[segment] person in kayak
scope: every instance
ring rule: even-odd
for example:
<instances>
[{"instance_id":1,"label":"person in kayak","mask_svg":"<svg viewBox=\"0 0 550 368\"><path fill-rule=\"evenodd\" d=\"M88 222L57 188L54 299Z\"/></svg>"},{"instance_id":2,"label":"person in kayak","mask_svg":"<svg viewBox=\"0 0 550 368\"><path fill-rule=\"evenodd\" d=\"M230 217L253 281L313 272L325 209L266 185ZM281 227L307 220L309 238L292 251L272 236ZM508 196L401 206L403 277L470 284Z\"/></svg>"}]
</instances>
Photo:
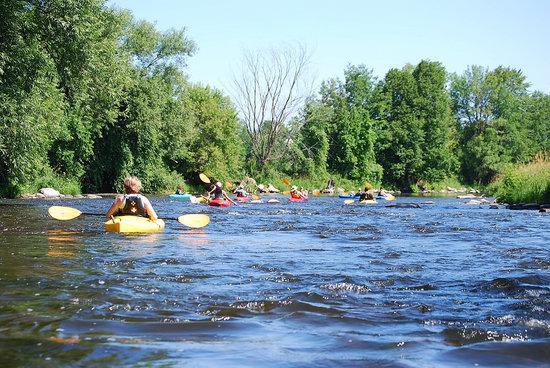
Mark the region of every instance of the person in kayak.
<instances>
[{"instance_id":1,"label":"person in kayak","mask_svg":"<svg viewBox=\"0 0 550 368\"><path fill-rule=\"evenodd\" d=\"M290 192L291 198L298 199L302 198L304 197L302 193L303 192L298 191L297 187L296 186L292 186Z\"/></svg>"},{"instance_id":2,"label":"person in kayak","mask_svg":"<svg viewBox=\"0 0 550 368\"><path fill-rule=\"evenodd\" d=\"M208 193L208 196L211 197L213 196L213 199L225 199L236 205L237 205L237 203L227 196L226 192L223 190L221 182L219 182L219 181L212 185L211 189Z\"/></svg>"},{"instance_id":3,"label":"person in kayak","mask_svg":"<svg viewBox=\"0 0 550 368\"><path fill-rule=\"evenodd\" d=\"M106 215L106 218L109 219L113 216L128 215L140 216L147 217L154 221L158 220L158 217L149 200L144 196L138 193L142 187L140 180L136 177L131 176L124 179L124 188L125 194L116 197Z\"/></svg>"},{"instance_id":4,"label":"person in kayak","mask_svg":"<svg viewBox=\"0 0 550 368\"><path fill-rule=\"evenodd\" d=\"M367 186L366 188L365 186L364 191L360 192L360 194L359 201L370 200L374 200L374 196L372 192L371 192Z\"/></svg>"},{"instance_id":5,"label":"person in kayak","mask_svg":"<svg viewBox=\"0 0 550 368\"><path fill-rule=\"evenodd\" d=\"M185 194L184 190L182 185L178 185L178 186L175 193L176 195L180 195Z\"/></svg>"},{"instance_id":6,"label":"person in kayak","mask_svg":"<svg viewBox=\"0 0 550 368\"><path fill-rule=\"evenodd\" d=\"M239 185L235 191L234 190L234 195L235 193L237 197L244 197L248 196L248 194L242 185Z\"/></svg>"}]
</instances>

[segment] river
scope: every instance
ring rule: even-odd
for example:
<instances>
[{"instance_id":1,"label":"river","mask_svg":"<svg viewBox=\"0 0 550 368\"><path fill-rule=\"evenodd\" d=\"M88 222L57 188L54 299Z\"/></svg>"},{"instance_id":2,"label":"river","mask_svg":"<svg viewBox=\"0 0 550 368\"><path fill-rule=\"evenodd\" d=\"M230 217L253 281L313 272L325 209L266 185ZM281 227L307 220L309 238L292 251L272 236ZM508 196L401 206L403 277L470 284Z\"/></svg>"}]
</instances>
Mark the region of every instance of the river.
<instances>
[{"instance_id":1,"label":"river","mask_svg":"<svg viewBox=\"0 0 550 368\"><path fill-rule=\"evenodd\" d=\"M162 218L188 213L208 213L213 222L204 229L190 230L175 222L168 222L164 232L138 235L104 234L101 217L85 216L62 223L47 216L48 205L70 205L89 212L105 212L111 199L58 201L30 200L4 200L0 202L0 367L119 366L274 367L550 367L550 215L531 211L517 211L465 205L461 199L432 199L434 204L422 204L426 198L398 198L396 202L417 202L421 208L387 208L385 202L370 206L344 205L342 199L313 197L306 203L288 203L281 197L281 204L252 204L222 209L152 197L152 203Z\"/></svg>"}]
</instances>

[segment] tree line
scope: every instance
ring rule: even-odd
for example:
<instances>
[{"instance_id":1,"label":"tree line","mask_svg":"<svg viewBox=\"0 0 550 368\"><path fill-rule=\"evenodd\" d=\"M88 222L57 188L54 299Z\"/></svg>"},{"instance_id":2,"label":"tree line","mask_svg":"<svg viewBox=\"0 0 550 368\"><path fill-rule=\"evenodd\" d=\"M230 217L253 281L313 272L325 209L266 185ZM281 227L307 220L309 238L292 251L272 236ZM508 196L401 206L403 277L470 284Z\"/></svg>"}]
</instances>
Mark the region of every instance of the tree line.
<instances>
[{"instance_id":1,"label":"tree line","mask_svg":"<svg viewBox=\"0 0 550 368\"><path fill-rule=\"evenodd\" d=\"M297 94L308 59L305 53L272 52L270 57L245 56L249 68L243 68L233 99L208 86L190 83L184 71L186 62L198 48L183 29L160 32L150 23L134 19L130 12L111 8L102 0L1 1L0 6L0 188L0 196L15 196L47 185L66 191L104 192L120 189L121 179L129 173L140 177L147 192L171 190L184 180L192 182L200 171L223 181L249 176L265 178L285 176L326 179L332 175L359 183L367 181L409 191L453 178L468 183L489 183L505 166L527 161L538 152L550 150L550 96L531 91L522 71L502 66L492 70L472 65L462 75L449 74L439 62L427 61L390 70L379 80L368 67L349 65L344 72L344 78L324 81L316 95ZM265 94L251 91L264 78ZM253 107L251 101L265 101Z\"/></svg>"}]
</instances>

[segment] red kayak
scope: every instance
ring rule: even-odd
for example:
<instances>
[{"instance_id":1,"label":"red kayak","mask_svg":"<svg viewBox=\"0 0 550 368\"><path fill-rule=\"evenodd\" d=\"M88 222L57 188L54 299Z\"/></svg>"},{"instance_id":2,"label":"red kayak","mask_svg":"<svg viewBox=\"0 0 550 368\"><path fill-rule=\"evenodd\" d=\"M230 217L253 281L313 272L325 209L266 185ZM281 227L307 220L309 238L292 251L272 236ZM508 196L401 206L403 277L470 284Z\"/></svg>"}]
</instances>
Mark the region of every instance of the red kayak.
<instances>
[{"instance_id":1,"label":"red kayak","mask_svg":"<svg viewBox=\"0 0 550 368\"><path fill-rule=\"evenodd\" d=\"M248 202L250 201L250 197L248 196L236 196L235 199L239 202Z\"/></svg>"},{"instance_id":2,"label":"red kayak","mask_svg":"<svg viewBox=\"0 0 550 368\"><path fill-rule=\"evenodd\" d=\"M289 202L302 202L307 201L308 197L307 196L303 196L299 198L295 198L291 197L289 198Z\"/></svg>"},{"instance_id":3,"label":"red kayak","mask_svg":"<svg viewBox=\"0 0 550 368\"><path fill-rule=\"evenodd\" d=\"M211 202L207 203L211 206L224 207L228 207L230 206L230 202L229 201L222 198L216 198L209 201Z\"/></svg>"}]
</instances>

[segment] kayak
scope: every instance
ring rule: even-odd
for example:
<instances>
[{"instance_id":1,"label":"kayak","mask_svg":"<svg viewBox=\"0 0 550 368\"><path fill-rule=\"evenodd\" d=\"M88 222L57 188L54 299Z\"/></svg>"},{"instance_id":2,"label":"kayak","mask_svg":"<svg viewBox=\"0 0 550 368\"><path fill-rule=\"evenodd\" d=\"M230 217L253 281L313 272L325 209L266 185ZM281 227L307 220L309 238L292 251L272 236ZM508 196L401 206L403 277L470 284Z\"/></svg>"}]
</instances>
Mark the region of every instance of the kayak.
<instances>
[{"instance_id":1,"label":"kayak","mask_svg":"<svg viewBox=\"0 0 550 368\"><path fill-rule=\"evenodd\" d=\"M248 202L250 201L250 197L248 196L239 196L235 197L235 200L239 202Z\"/></svg>"},{"instance_id":2,"label":"kayak","mask_svg":"<svg viewBox=\"0 0 550 368\"><path fill-rule=\"evenodd\" d=\"M187 193L185 194L172 194L168 195L169 198L176 199L188 199L192 197L192 195Z\"/></svg>"},{"instance_id":3,"label":"kayak","mask_svg":"<svg viewBox=\"0 0 550 368\"><path fill-rule=\"evenodd\" d=\"M380 199L391 201L396 199L394 195L389 194L385 196L380 196L380 195L375 198Z\"/></svg>"},{"instance_id":4,"label":"kayak","mask_svg":"<svg viewBox=\"0 0 550 368\"><path fill-rule=\"evenodd\" d=\"M137 216L126 215L122 216L116 216L112 219L104 223L106 232L132 233L135 232L155 232L160 231L164 229L165 225L164 221L160 219L153 221L148 218Z\"/></svg>"},{"instance_id":5,"label":"kayak","mask_svg":"<svg viewBox=\"0 0 550 368\"><path fill-rule=\"evenodd\" d=\"M375 200L363 200L358 202L361 204L375 204L378 202Z\"/></svg>"},{"instance_id":6,"label":"kayak","mask_svg":"<svg viewBox=\"0 0 550 368\"><path fill-rule=\"evenodd\" d=\"M295 198L291 197L289 198L289 202L303 202L307 201L308 197L306 196L307 197Z\"/></svg>"},{"instance_id":7,"label":"kayak","mask_svg":"<svg viewBox=\"0 0 550 368\"><path fill-rule=\"evenodd\" d=\"M359 194L354 194L356 195L349 194L345 195L341 194L340 196L339 194L339 198L353 198L358 197L361 195Z\"/></svg>"},{"instance_id":8,"label":"kayak","mask_svg":"<svg viewBox=\"0 0 550 368\"><path fill-rule=\"evenodd\" d=\"M193 196L189 198L191 203L198 204L206 204L207 202L207 198L201 196L199 197L193 197Z\"/></svg>"},{"instance_id":9,"label":"kayak","mask_svg":"<svg viewBox=\"0 0 550 368\"><path fill-rule=\"evenodd\" d=\"M214 198L213 200L212 198L208 204L211 206L224 207L228 207L230 206L230 202L229 201L222 198Z\"/></svg>"}]
</instances>

